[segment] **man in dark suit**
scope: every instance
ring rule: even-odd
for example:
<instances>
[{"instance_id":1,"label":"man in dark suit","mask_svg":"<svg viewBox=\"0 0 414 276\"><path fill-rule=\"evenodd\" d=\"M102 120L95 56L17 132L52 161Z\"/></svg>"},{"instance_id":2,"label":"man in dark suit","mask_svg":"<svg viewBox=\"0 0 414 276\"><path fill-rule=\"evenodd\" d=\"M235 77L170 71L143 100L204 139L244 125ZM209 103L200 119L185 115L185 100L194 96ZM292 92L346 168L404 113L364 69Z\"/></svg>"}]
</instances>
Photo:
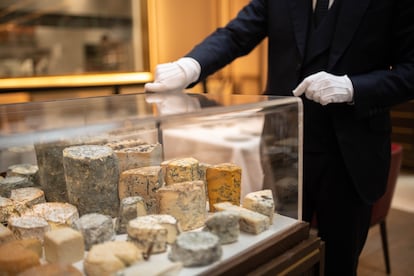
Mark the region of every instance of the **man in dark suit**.
<instances>
[{"instance_id":1,"label":"man in dark suit","mask_svg":"<svg viewBox=\"0 0 414 276\"><path fill-rule=\"evenodd\" d=\"M355 275L359 257L368 233L372 204L384 193L390 160L390 106L414 98L414 0L327 0L328 10L318 7L325 0L251 0L226 27L218 29L190 51L186 56L172 63L157 65L154 82L146 84L146 90L155 92L182 89L202 80L238 57L247 54L267 36L269 45L268 60L268 80L265 94L302 97L304 108L303 220L310 221L316 215L319 234L326 243L326 275Z\"/></svg>"}]
</instances>

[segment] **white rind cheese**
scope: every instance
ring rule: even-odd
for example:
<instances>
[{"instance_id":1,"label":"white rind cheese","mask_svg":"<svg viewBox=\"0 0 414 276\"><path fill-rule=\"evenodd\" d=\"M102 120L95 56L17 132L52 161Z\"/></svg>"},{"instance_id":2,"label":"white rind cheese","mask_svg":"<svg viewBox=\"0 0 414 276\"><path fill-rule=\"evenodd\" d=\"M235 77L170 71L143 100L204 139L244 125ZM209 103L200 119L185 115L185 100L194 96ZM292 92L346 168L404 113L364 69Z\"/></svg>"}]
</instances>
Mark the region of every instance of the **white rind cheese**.
<instances>
[{"instance_id":1,"label":"white rind cheese","mask_svg":"<svg viewBox=\"0 0 414 276\"><path fill-rule=\"evenodd\" d=\"M235 242L238 240L240 233L239 221L240 217L238 213L233 211L221 211L212 214L206 221L204 230L212 233L218 236L221 244L227 244Z\"/></svg>"},{"instance_id":2,"label":"white rind cheese","mask_svg":"<svg viewBox=\"0 0 414 276\"><path fill-rule=\"evenodd\" d=\"M271 224L273 223L273 220L275 209L274 201L272 191L269 189L265 189L267 190L263 190L249 193L244 197L242 204L242 207L262 214L268 216Z\"/></svg>"},{"instance_id":3,"label":"white rind cheese","mask_svg":"<svg viewBox=\"0 0 414 276\"><path fill-rule=\"evenodd\" d=\"M120 200L126 197L135 196L141 196L145 201L147 208L148 214L153 214L157 213L158 208L156 198L156 191L163 186L162 177L162 171L160 166L148 166L150 167L145 167L128 170L121 173L118 190Z\"/></svg>"},{"instance_id":4,"label":"white rind cheese","mask_svg":"<svg viewBox=\"0 0 414 276\"><path fill-rule=\"evenodd\" d=\"M165 186L161 188L157 191L157 200L160 214L168 214L176 218L179 222L183 231L192 230L203 226L207 215L205 191L205 186L203 181L197 180L199 181L191 181Z\"/></svg>"},{"instance_id":5,"label":"white rind cheese","mask_svg":"<svg viewBox=\"0 0 414 276\"><path fill-rule=\"evenodd\" d=\"M184 267L192 267L203 266L208 265L220 259L222 255L222 248L218 237L212 233L208 232L200 231L202 232L184 232L180 234L177 238L176 242L172 245L171 250L168 256L171 261L182 262Z\"/></svg>"},{"instance_id":6,"label":"white rind cheese","mask_svg":"<svg viewBox=\"0 0 414 276\"><path fill-rule=\"evenodd\" d=\"M9 223L8 225L9 229L13 232L17 239L24 239L35 238L39 240L39 241L43 243L45 233L51 230L50 226L46 220L42 217L28 216L22 216L20 217L13 217L9 219Z\"/></svg>"},{"instance_id":7,"label":"white rind cheese","mask_svg":"<svg viewBox=\"0 0 414 276\"><path fill-rule=\"evenodd\" d=\"M225 211L223 210L233 211L237 212L240 216L240 221L239 219L240 227L241 231L254 234L258 234L270 228L270 222L268 217L259 213L250 210L239 206L234 205L228 202L215 203L215 209L219 211Z\"/></svg>"}]
</instances>

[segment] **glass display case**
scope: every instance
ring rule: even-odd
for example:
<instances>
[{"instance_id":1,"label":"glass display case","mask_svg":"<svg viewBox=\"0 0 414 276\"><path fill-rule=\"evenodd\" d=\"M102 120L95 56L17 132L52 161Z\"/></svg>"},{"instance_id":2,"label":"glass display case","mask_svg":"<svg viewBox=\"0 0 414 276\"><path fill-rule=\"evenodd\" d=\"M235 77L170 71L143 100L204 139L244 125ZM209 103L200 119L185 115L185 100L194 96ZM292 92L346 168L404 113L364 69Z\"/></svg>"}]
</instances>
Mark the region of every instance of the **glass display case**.
<instances>
[{"instance_id":1,"label":"glass display case","mask_svg":"<svg viewBox=\"0 0 414 276\"><path fill-rule=\"evenodd\" d=\"M156 101L148 101L149 94L130 94L47 102L36 102L20 104L0 105L0 183L15 175L13 168L20 166L30 167L34 171L25 170L25 175L29 180L27 185L39 187L45 190L46 201L67 201L75 205L71 197L67 182L77 174L69 170L63 159L67 158L67 149L85 145L108 146L114 151L127 148L133 148L139 145L159 145L160 151L155 155L149 157L147 166L162 166L168 161L189 158L197 160L199 164L207 167L220 164L234 164L241 169L240 194L240 204L246 195L253 192L270 189L274 199L276 216L270 229L258 235L250 235L240 236L243 241L224 249L223 258L216 266L207 266L200 268L184 268L181 275L193 275L210 271L246 252L256 245L281 236L279 234L301 222L302 170L302 105L300 99L293 97L279 97L234 95L184 94L184 102L189 101L197 107L190 110L176 108L186 106L168 99ZM125 161L118 164L118 174L130 169L130 164L126 165ZM6 185L0 185L1 196L7 197ZM101 195L97 194L88 195L89 200L93 201ZM167 258L161 254L154 254L152 259ZM172 112L165 112L169 105L177 109ZM197 174L199 178L204 179L200 168ZM107 172L100 172L98 178ZM119 188L115 187L115 197Z\"/></svg>"}]
</instances>

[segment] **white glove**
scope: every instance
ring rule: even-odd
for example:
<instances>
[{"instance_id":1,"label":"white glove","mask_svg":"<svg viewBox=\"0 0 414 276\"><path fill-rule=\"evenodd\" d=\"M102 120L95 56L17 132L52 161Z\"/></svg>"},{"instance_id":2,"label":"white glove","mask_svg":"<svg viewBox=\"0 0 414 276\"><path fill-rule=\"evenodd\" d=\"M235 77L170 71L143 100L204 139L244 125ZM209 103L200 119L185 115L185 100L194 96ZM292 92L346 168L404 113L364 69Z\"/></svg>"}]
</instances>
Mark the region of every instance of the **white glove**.
<instances>
[{"instance_id":1,"label":"white glove","mask_svg":"<svg viewBox=\"0 0 414 276\"><path fill-rule=\"evenodd\" d=\"M184 57L174 62L157 65L155 71L155 78L153 83L145 83L145 91L156 92L161 92L180 91L186 88L190 84L194 82L198 79L200 74L201 68L200 64L194 59L189 57Z\"/></svg>"},{"instance_id":2,"label":"white glove","mask_svg":"<svg viewBox=\"0 0 414 276\"><path fill-rule=\"evenodd\" d=\"M322 105L326 105L330 103L349 103L353 102L353 95L354 91L352 83L350 79L346 75L342 76L336 76L323 71L309 76L302 81L293 91L294 96L300 96L304 93L307 98L321 104Z\"/></svg>"},{"instance_id":3,"label":"white glove","mask_svg":"<svg viewBox=\"0 0 414 276\"><path fill-rule=\"evenodd\" d=\"M201 106L198 98L192 97L181 91L174 91L176 92L162 93L146 93L146 102L155 104L160 115L182 113L194 111L201 109Z\"/></svg>"}]
</instances>

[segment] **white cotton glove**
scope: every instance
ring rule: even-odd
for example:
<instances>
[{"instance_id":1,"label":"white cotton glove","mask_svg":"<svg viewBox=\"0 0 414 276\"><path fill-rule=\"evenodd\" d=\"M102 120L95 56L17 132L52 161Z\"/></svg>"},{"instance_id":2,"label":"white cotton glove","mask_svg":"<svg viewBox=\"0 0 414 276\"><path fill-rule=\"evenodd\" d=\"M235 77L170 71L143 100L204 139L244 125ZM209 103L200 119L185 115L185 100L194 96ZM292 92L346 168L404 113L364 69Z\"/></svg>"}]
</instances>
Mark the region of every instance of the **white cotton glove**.
<instances>
[{"instance_id":1,"label":"white cotton glove","mask_svg":"<svg viewBox=\"0 0 414 276\"><path fill-rule=\"evenodd\" d=\"M326 105L330 103L349 103L353 102L353 95L354 91L352 83L350 79L346 75L342 76L336 76L323 71L309 76L302 81L293 91L294 96L300 96L304 93L307 98L321 104L322 105Z\"/></svg>"},{"instance_id":2,"label":"white cotton glove","mask_svg":"<svg viewBox=\"0 0 414 276\"><path fill-rule=\"evenodd\" d=\"M176 92L164 93L146 93L146 102L151 103L156 105L157 110L160 115L183 113L195 111L201 109L201 106L198 98L189 96L189 95L181 91L174 91Z\"/></svg>"},{"instance_id":3,"label":"white cotton glove","mask_svg":"<svg viewBox=\"0 0 414 276\"><path fill-rule=\"evenodd\" d=\"M186 88L190 84L194 82L198 79L200 74L201 68L200 64L194 59L189 57L184 57L174 62L157 65L155 71L155 77L154 82L145 84L145 90L152 92L161 92L180 91Z\"/></svg>"}]
</instances>

